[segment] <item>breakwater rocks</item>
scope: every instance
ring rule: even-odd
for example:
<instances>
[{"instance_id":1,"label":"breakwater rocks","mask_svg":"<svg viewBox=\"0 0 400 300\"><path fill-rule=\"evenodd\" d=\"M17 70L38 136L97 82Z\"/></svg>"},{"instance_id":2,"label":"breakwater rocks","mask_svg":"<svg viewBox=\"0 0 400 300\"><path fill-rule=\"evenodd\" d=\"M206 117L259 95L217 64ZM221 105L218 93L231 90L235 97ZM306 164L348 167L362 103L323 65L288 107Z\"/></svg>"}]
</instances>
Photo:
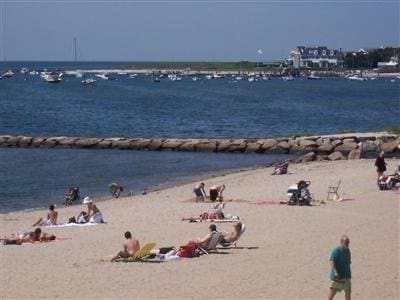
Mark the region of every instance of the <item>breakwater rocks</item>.
<instances>
[{"instance_id":1,"label":"breakwater rocks","mask_svg":"<svg viewBox=\"0 0 400 300\"><path fill-rule=\"evenodd\" d=\"M381 151L393 156L400 155L400 136L384 133L376 134L347 134L331 136L319 136L259 139L187 139L159 138L155 139L137 138L103 138L69 137L64 136L56 137L37 137L4 135L0 136L0 147L39 148L67 148L90 149L109 149L132 150L164 151L213 152L233 153L237 152L244 153L290 154L299 156L297 162L304 162L316 160L330 160L355 159L372 156Z\"/></svg>"}]
</instances>

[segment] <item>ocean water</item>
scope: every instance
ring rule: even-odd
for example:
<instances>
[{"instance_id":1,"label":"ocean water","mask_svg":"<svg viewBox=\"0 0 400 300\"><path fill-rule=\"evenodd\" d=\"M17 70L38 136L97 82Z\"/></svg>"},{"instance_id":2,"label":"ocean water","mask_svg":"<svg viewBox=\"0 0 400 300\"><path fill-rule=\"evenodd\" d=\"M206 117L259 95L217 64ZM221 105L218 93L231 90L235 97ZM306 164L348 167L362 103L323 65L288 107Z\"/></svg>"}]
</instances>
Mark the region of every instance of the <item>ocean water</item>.
<instances>
[{"instance_id":1,"label":"ocean water","mask_svg":"<svg viewBox=\"0 0 400 300\"><path fill-rule=\"evenodd\" d=\"M104 81L98 78L94 86L83 86L80 78L66 77L59 84L46 84L37 76L17 74L13 77L0 79L0 134L27 135L110 137L114 136L141 137L230 138L285 136L297 134L328 134L346 131L376 131L398 126L400 88L398 79L393 82L387 79L362 82L349 81L343 78L332 78L319 81L305 80L284 81L278 78L251 83L245 80L237 82L231 77L215 80L202 79L196 82L187 77L177 83L163 78L160 83L154 83L151 77L142 75L132 80L126 76L115 76L114 80ZM42 207L54 202L60 203L68 185L80 185L83 194L101 197L108 193L107 185L113 181L119 181L130 191L137 193L146 188L158 187L228 170L255 166L286 158L265 155L233 154L115 151L27 149L0 149L0 207L2 212L29 208ZM32 69L122 68L136 63L0 63L0 72L10 68L17 70L25 66Z\"/></svg>"},{"instance_id":2,"label":"ocean water","mask_svg":"<svg viewBox=\"0 0 400 300\"><path fill-rule=\"evenodd\" d=\"M118 182L123 186L125 195L129 193L138 194L147 189L152 190L194 180L199 180L203 177L225 173L230 170L238 170L251 167L264 166L274 161L282 161L290 157L285 155L230 154L166 152L103 150L49 149L0 149L1 166L0 181L0 208L2 213L17 210L46 207L52 203L62 205L64 196L69 186L79 186L82 196L90 196L96 199L100 199L106 196L110 197L108 186L111 182ZM190 198L193 192L189 189L185 197Z\"/></svg>"}]
</instances>

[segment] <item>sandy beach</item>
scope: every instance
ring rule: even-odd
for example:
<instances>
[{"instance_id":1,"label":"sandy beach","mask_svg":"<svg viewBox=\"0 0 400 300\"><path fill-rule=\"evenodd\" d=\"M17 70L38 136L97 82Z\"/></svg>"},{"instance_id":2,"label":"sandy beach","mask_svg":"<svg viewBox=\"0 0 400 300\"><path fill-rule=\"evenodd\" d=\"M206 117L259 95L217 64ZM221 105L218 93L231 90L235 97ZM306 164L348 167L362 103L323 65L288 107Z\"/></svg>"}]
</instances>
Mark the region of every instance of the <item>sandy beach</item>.
<instances>
[{"instance_id":1,"label":"sandy beach","mask_svg":"<svg viewBox=\"0 0 400 300\"><path fill-rule=\"evenodd\" d=\"M238 244L239 247L256 247L252 249L239 249L221 250L218 254L157 264L145 263L111 263L106 260L119 251L124 240L123 233L129 229L141 243L156 242L159 247L181 245L190 238L204 236L210 223L189 223L180 221L183 216L197 216L208 209L209 203L192 203L192 183L150 193L146 195L116 199L97 203L107 224L83 227L43 228L46 232L52 233L64 240L41 244L28 244L20 246L0 246L1 264L1 299L59 299L175 298L196 298L323 299L327 297L328 291L329 255L342 234L347 234L351 240L353 284L352 289L353 299L399 299L399 191L379 191L376 186L376 174L373 160L355 160L291 165L287 176L271 176L272 168L258 169L205 179L206 188L216 184L226 184L225 199L230 200L226 205L225 212L240 216L247 229ZM328 187L336 184L341 178L342 184L339 192L344 201L335 203L331 202L312 207L300 207L275 204L281 200L287 200L286 193L287 187L301 179L310 180L312 193L316 199L325 199ZM45 216L46 211L18 212L1 215L1 236L32 230L31 224L38 218ZM59 222L65 222L85 208L81 205L65 208L59 207ZM400 161L388 158L388 174L393 171ZM230 231L233 225L229 224L216 224L219 231ZM342 292L336 299L345 298Z\"/></svg>"}]
</instances>

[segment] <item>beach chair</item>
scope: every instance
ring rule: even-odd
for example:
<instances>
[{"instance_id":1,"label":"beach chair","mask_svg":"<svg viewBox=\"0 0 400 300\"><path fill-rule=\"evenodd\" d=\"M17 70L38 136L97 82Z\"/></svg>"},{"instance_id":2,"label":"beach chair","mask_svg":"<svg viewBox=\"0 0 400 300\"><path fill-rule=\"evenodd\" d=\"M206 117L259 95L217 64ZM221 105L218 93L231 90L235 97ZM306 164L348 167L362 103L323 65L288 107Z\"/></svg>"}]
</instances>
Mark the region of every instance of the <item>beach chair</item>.
<instances>
[{"instance_id":1,"label":"beach chair","mask_svg":"<svg viewBox=\"0 0 400 300\"><path fill-rule=\"evenodd\" d=\"M329 186L328 189L327 197L326 201L333 201L335 196L338 198L336 199L340 198L338 192L339 189L341 184L341 179L340 179L337 186ZM331 195L333 195L332 199L331 200Z\"/></svg>"},{"instance_id":2,"label":"beach chair","mask_svg":"<svg viewBox=\"0 0 400 300\"><path fill-rule=\"evenodd\" d=\"M231 243L229 243L219 242L220 245L224 248L228 248L233 246L236 245L236 244L244 233L246 229L245 224L242 224L242 226L238 237L235 242Z\"/></svg>"},{"instance_id":3,"label":"beach chair","mask_svg":"<svg viewBox=\"0 0 400 300\"><path fill-rule=\"evenodd\" d=\"M213 251L217 251L216 245L217 247L219 240L220 242L221 234L218 232L214 231L211 233L211 237L205 249L199 246L198 249L204 254L209 255L209 252Z\"/></svg>"},{"instance_id":4,"label":"beach chair","mask_svg":"<svg viewBox=\"0 0 400 300\"><path fill-rule=\"evenodd\" d=\"M156 244L157 243L147 243L138 250L133 256L129 258L123 259L120 261L127 262L143 262L147 261L147 257L151 254L151 251L155 248Z\"/></svg>"}]
</instances>

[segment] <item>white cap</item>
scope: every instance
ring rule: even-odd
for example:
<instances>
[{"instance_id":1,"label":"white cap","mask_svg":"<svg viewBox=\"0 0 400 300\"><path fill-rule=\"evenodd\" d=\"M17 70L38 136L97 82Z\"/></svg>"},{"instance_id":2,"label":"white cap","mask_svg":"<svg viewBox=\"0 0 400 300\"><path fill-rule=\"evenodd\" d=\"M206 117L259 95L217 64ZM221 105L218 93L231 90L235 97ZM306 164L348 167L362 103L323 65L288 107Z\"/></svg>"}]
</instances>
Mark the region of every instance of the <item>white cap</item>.
<instances>
[{"instance_id":1,"label":"white cap","mask_svg":"<svg viewBox=\"0 0 400 300\"><path fill-rule=\"evenodd\" d=\"M89 198L91 197L85 197L83 201L83 204L86 204L93 203L92 199Z\"/></svg>"}]
</instances>

